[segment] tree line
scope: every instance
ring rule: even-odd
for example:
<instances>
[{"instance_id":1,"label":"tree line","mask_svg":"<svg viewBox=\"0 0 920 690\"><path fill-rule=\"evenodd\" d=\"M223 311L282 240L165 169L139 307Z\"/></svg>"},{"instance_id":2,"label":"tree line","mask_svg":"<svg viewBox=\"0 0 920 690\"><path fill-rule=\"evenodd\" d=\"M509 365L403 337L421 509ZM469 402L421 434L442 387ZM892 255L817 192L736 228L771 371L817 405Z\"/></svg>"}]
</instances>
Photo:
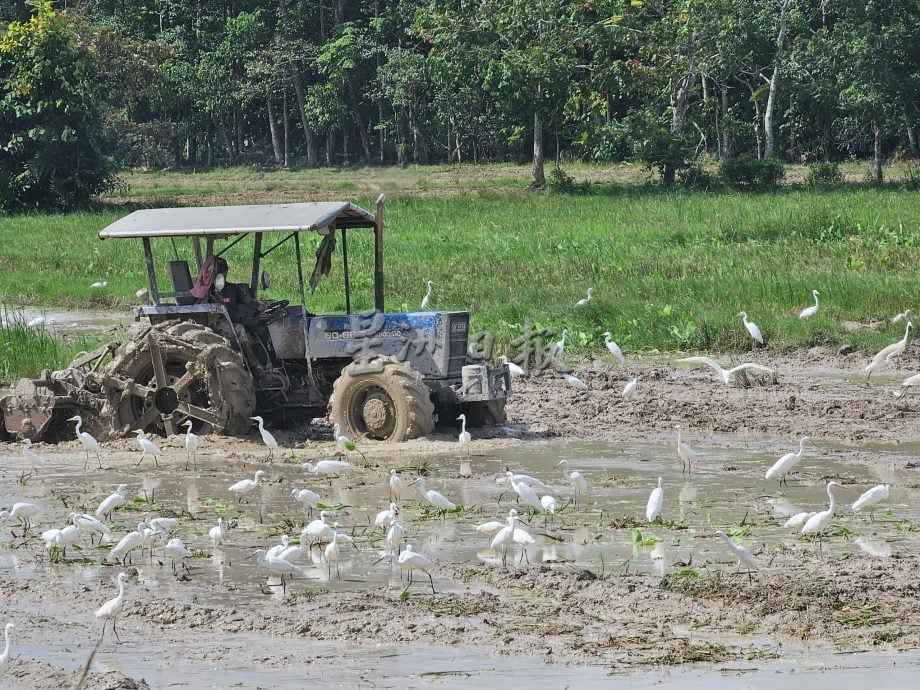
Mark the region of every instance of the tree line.
<instances>
[{"instance_id":1,"label":"tree line","mask_svg":"<svg viewBox=\"0 0 920 690\"><path fill-rule=\"evenodd\" d=\"M4 87L0 111L0 206L73 205L113 184L119 167L203 169L244 164L282 167L532 160L534 185L543 186L545 160L645 161L670 186L702 159L745 157L811 162L871 156L880 183L885 161L894 155L918 157L917 124L920 119L920 0L89 0L61 2L5 0L0 3L0 73Z\"/></svg>"}]
</instances>

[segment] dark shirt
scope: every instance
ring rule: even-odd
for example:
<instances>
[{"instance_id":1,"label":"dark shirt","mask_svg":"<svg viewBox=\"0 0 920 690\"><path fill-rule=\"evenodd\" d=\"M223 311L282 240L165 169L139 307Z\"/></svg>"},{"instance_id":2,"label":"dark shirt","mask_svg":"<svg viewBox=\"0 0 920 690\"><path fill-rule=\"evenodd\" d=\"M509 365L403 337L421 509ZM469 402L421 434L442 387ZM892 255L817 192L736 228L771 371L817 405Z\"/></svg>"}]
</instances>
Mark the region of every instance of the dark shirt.
<instances>
[{"instance_id":1,"label":"dark shirt","mask_svg":"<svg viewBox=\"0 0 920 690\"><path fill-rule=\"evenodd\" d=\"M217 294L228 310L231 320L235 322L247 325L250 321L259 311L259 303L251 297L248 287L244 284L232 283L226 283L222 291Z\"/></svg>"}]
</instances>

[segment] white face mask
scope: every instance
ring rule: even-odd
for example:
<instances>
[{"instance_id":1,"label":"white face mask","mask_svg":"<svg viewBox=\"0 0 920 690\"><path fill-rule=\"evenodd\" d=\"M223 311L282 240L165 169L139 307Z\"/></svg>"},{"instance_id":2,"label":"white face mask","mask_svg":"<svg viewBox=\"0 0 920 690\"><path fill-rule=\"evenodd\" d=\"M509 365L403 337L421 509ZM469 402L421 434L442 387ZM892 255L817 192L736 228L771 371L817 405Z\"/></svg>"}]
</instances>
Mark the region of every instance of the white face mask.
<instances>
[{"instance_id":1,"label":"white face mask","mask_svg":"<svg viewBox=\"0 0 920 690\"><path fill-rule=\"evenodd\" d=\"M219 273L216 277L214 283L215 288L219 291L222 291L226 284L225 278L223 274Z\"/></svg>"}]
</instances>

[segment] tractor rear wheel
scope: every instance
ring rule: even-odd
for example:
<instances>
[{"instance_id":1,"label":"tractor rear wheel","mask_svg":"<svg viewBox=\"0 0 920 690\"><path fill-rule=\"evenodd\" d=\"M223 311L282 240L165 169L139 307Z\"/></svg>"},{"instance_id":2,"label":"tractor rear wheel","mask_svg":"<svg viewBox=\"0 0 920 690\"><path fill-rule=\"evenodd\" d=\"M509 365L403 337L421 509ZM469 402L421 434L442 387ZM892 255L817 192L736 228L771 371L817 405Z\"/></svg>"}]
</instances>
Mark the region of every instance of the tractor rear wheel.
<instances>
[{"instance_id":1,"label":"tractor rear wheel","mask_svg":"<svg viewBox=\"0 0 920 690\"><path fill-rule=\"evenodd\" d=\"M468 426L473 428L484 427L499 426L503 424L507 421L507 416L505 410L506 399L501 398L482 402L475 402L467 403L465 412Z\"/></svg>"},{"instance_id":2,"label":"tractor rear wheel","mask_svg":"<svg viewBox=\"0 0 920 690\"><path fill-rule=\"evenodd\" d=\"M225 337L197 324L171 322L145 329L119 352L106 370L106 407L103 413L111 418L111 430L117 436L140 429L153 433L170 435L179 431L178 425L190 419L196 431L236 435L245 434L252 426L250 419L256 404L253 380L240 353L232 349Z\"/></svg>"},{"instance_id":3,"label":"tractor rear wheel","mask_svg":"<svg viewBox=\"0 0 920 690\"><path fill-rule=\"evenodd\" d=\"M343 435L392 442L399 442L427 435L434 429L433 417L434 409L429 390L419 373L413 370L409 364L392 357L380 357L368 363L352 363L345 367L334 383L330 404L330 420L339 424Z\"/></svg>"}]
</instances>

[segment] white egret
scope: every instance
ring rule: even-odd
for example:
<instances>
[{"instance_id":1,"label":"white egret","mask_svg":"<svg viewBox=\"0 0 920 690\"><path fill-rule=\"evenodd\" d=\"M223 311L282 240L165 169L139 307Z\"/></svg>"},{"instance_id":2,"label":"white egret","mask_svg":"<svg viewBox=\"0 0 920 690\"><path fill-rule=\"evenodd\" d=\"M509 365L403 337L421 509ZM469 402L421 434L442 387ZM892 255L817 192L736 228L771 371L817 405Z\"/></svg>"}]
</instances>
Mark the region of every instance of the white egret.
<instances>
[{"instance_id":1,"label":"white egret","mask_svg":"<svg viewBox=\"0 0 920 690\"><path fill-rule=\"evenodd\" d=\"M109 527L92 515L86 514L71 513L71 520L83 531L89 534L92 542L92 535L96 533L100 534L100 545L102 541L102 537L111 537L111 531Z\"/></svg>"},{"instance_id":2,"label":"white egret","mask_svg":"<svg viewBox=\"0 0 920 690\"><path fill-rule=\"evenodd\" d=\"M703 364L710 367L715 370L724 385L729 385L731 377L737 372L745 370L753 370L765 373L774 374L774 370L759 364L751 363L744 363L726 370L709 357L701 356L694 356L690 357L678 359L675 362L682 363Z\"/></svg>"},{"instance_id":3,"label":"white egret","mask_svg":"<svg viewBox=\"0 0 920 690\"><path fill-rule=\"evenodd\" d=\"M789 528L800 529L810 518L816 514L813 510L812 512L804 511L805 512L800 512L793 515L784 523L784 528Z\"/></svg>"},{"instance_id":4,"label":"white egret","mask_svg":"<svg viewBox=\"0 0 920 690\"><path fill-rule=\"evenodd\" d=\"M291 495L294 500L307 506L312 514L313 508L316 508L320 500L320 495L308 489L293 489Z\"/></svg>"},{"instance_id":5,"label":"white egret","mask_svg":"<svg viewBox=\"0 0 920 690\"><path fill-rule=\"evenodd\" d=\"M574 501L577 506L579 494L586 494L588 491L588 485L585 477L580 471L568 471L568 467L567 460L564 459L555 465L555 467L561 466L565 480L573 486L574 492Z\"/></svg>"},{"instance_id":6,"label":"white egret","mask_svg":"<svg viewBox=\"0 0 920 690\"><path fill-rule=\"evenodd\" d=\"M59 549L66 555L66 548L75 542L80 535L80 526L77 524L71 524L59 530L54 539L54 546Z\"/></svg>"},{"instance_id":7,"label":"white egret","mask_svg":"<svg viewBox=\"0 0 920 690\"><path fill-rule=\"evenodd\" d=\"M112 630L116 637L116 640L120 643L116 628L116 622L117 616L122 612L125 583L127 579L127 573L121 571L117 578L119 590L119 594L114 598L104 603L95 613L95 618L102 618L104 621L100 642L104 637L106 626L110 619L112 622Z\"/></svg>"},{"instance_id":8,"label":"white egret","mask_svg":"<svg viewBox=\"0 0 920 690\"><path fill-rule=\"evenodd\" d=\"M812 292L815 302L815 304L802 310L799 315L799 319L804 319L808 318L812 316L818 311L819 307L819 293L817 290L813 290Z\"/></svg>"},{"instance_id":9,"label":"white egret","mask_svg":"<svg viewBox=\"0 0 920 690\"><path fill-rule=\"evenodd\" d=\"M907 387L914 386L920 384L920 374L916 374L912 376L907 378L902 382L902 386Z\"/></svg>"},{"instance_id":10,"label":"white egret","mask_svg":"<svg viewBox=\"0 0 920 690\"><path fill-rule=\"evenodd\" d=\"M508 516L506 525L497 532L491 541L490 548L494 554L497 549L501 549L502 560L502 564L506 566L507 554L508 545L512 543L517 520L517 510L511 509Z\"/></svg>"},{"instance_id":11,"label":"white egret","mask_svg":"<svg viewBox=\"0 0 920 690\"><path fill-rule=\"evenodd\" d=\"M519 377L524 375L525 373L524 369L514 362L508 359L508 357L503 354L500 358L501 363L507 365L510 373L512 377Z\"/></svg>"},{"instance_id":12,"label":"white egret","mask_svg":"<svg viewBox=\"0 0 920 690\"><path fill-rule=\"evenodd\" d=\"M37 316L27 322L27 327L32 328L37 328L45 324L46 321L44 316Z\"/></svg>"},{"instance_id":13,"label":"white egret","mask_svg":"<svg viewBox=\"0 0 920 690\"><path fill-rule=\"evenodd\" d=\"M162 451L148 438L143 430L141 429L136 431L137 437L137 441L142 451L142 456L136 465L140 465L146 455L151 455L154 459L156 467L158 465L157 458L162 456Z\"/></svg>"},{"instance_id":14,"label":"white egret","mask_svg":"<svg viewBox=\"0 0 920 690\"><path fill-rule=\"evenodd\" d=\"M396 518L399 512L398 504L391 502L389 505L388 509L378 512L374 521L374 526L379 527L388 528Z\"/></svg>"},{"instance_id":15,"label":"white egret","mask_svg":"<svg viewBox=\"0 0 920 690\"><path fill-rule=\"evenodd\" d=\"M904 336L901 340L886 347L877 353L869 365L864 368L869 378L871 374L893 358L898 356L905 350L912 325L912 321L908 321L906 327Z\"/></svg>"},{"instance_id":16,"label":"white egret","mask_svg":"<svg viewBox=\"0 0 920 690\"><path fill-rule=\"evenodd\" d=\"M414 551L412 545L408 544L397 560L398 564L402 567L408 568L408 582L403 592L407 591L413 582L413 570L421 570L428 575L431 585L432 593L436 594L430 570L433 566L433 562L422 554Z\"/></svg>"},{"instance_id":17,"label":"white egret","mask_svg":"<svg viewBox=\"0 0 920 690\"><path fill-rule=\"evenodd\" d=\"M424 500L434 507L438 509L439 514L442 514L446 511L453 511L458 507L438 491L426 489L426 482L424 478L420 477L412 484L417 486L417 491Z\"/></svg>"},{"instance_id":18,"label":"white egret","mask_svg":"<svg viewBox=\"0 0 920 690\"><path fill-rule=\"evenodd\" d=\"M564 352L565 343L568 331L564 328L563 330L561 339L553 344L550 350L550 355L551 359L559 360L562 356Z\"/></svg>"},{"instance_id":19,"label":"white egret","mask_svg":"<svg viewBox=\"0 0 920 690\"><path fill-rule=\"evenodd\" d=\"M840 485L832 481L827 484L827 492L829 499L829 506L827 510L818 512L807 520L801 531L801 535L814 535L818 543L819 552L821 548L821 536L823 531L830 523L834 515L835 503L835 497L832 489Z\"/></svg>"},{"instance_id":20,"label":"white egret","mask_svg":"<svg viewBox=\"0 0 920 690\"><path fill-rule=\"evenodd\" d=\"M159 535L165 538L179 527L179 521L175 518L171 518L155 517L147 520L147 525Z\"/></svg>"},{"instance_id":21,"label":"white egret","mask_svg":"<svg viewBox=\"0 0 920 690\"><path fill-rule=\"evenodd\" d=\"M66 421L76 421L75 431L78 439L83 446L86 453L87 464L89 457L89 451L93 450L99 462L99 468L102 469L101 458L99 453L100 447L98 442L92 435L84 431L80 431L83 421L80 415L76 415ZM87 467L85 463L84 469Z\"/></svg>"},{"instance_id":22,"label":"white egret","mask_svg":"<svg viewBox=\"0 0 920 690\"><path fill-rule=\"evenodd\" d=\"M339 568L339 557L340 551L338 543L338 533L333 529L332 541L327 545L324 551L324 557L327 564L328 572L328 577L331 581L331 574L332 564L335 563L337 578L341 579ZM337 522L335 526L337 528Z\"/></svg>"},{"instance_id":23,"label":"white egret","mask_svg":"<svg viewBox=\"0 0 920 690\"><path fill-rule=\"evenodd\" d=\"M530 475L514 473L513 476L514 481L519 482L523 482L536 489L549 492L554 492L554 490L539 479ZM507 470L504 474L496 478L496 483L504 484L508 482ZM560 463L555 466L559 466Z\"/></svg>"},{"instance_id":24,"label":"white egret","mask_svg":"<svg viewBox=\"0 0 920 690\"><path fill-rule=\"evenodd\" d=\"M549 495L543 495L540 499L542 506L543 512L548 514L555 515L557 508L557 501L553 496Z\"/></svg>"},{"instance_id":25,"label":"white egret","mask_svg":"<svg viewBox=\"0 0 920 690\"><path fill-rule=\"evenodd\" d=\"M117 543L110 551L108 558L112 560L120 560L121 558L123 565L130 551L142 545L147 536L148 528L145 523L140 523L136 531L130 532Z\"/></svg>"},{"instance_id":26,"label":"white egret","mask_svg":"<svg viewBox=\"0 0 920 690\"><path fill-rule=\"evenodd\" d=\"M239 499L238 502L241 503L243 496L247 495L252 492L260 486L261 480L266 473L261 470L255 471L254 480L246 479L242 480L230 486L228 490L238 495Z\"/></svg>"},{"instance_id":27,"label":"white egret","mask_svg":"<svg viewBox=\"0 0 920 690\"><path fill-rule=\"evenodd\" d=\"M109 282L105 281L98 281L93 283L89 286L93 289L103 289L107 287Z\"/></svg>"},{"instance_id":28,"label":"white egret","mask_svg":"<svg viewBox=\"0 0 920 690\"><path fill-rule=\"evenodd\" d=\"M621 365L625 364L625 359L620 347L612 338L611 332L607 331L603 333L606 347L617 361Z\"/></svg>"},{"instance_id":29,"label":"white egret","mask_svg":"<svg viewBox=\"0 0 920 690\"><path fill-rule=\"evenodd\" d=\"M263 441L270 451L270 462L273 462L273 452L279 448L279 444L273 435L265 429L263 417L259 416L254 416L249 418L256 422L257 420L259 432Z\"/></svg>"},{"instance_id":30,"label":"white egret","mask_svg":"<svg viewBox=\"0 0 920 690\"><path fill-rule=\"evenodd\" d=\"M908 308L903 312L897 314L890 320L892 324L898 323L904 319L907 318L911 311L912 310Z\"/></svg>"},{"instance_id":31,"label":"white egret","mask_svg":"<svg viewBox=\"0 0 920 690\"><path fill-rule=\"evenodd\" d=\"M487 536L493 536L500 530L507 525L507 522L495 521L493 520L476 526L476 531Z\"/></svg>"},{"instance_id":32,"label":"white egret","mask_svg":"<svg viewBox=\"0 0 920 690\"><path fill-rule=\"evenodd\" d=\"M753 570L759 570L759 565L756 559L750 551L750 550L743 546L735 543L724 531L720 530L715 532L716 536L720 536L738 560L738 565L739 571L742 565L744 565Z\"/></svg>"},{"instance_id":33,"label":"white egret","mask_svg":"<svg viewBox=\"0 0 920 690\"><path fill-rule=\"evenodd\" d=\"M634 393L637 387L637 378L632 378L624 387L622 393L623 397L627 398L631 397Z\"/></svg>"},{"instance_id":34,"label":"white egret","mask_svg":"<svg viewBox=\"0 0 920 690\"><path fill-rule=\"evenodd\" d=\"M313 520L304 527L301 533L301 538L306 537L311 543L328 542L332 536L332 528L326 523L326 519L329 515L328 511L321 510L319 519Z\"/></svg>"},{"instance_id":35,"label":"white egret","mask_svg":"<svg viewBox=\"0 0 920 690\"><path fill-rule=\"evenodd\" d=\"M273 546L268 549L265 554L265 558L274 558L279 557L280 554L289 547L290 539L289 535L281 535L280 539L280 543Z\"/></svg>"},{"instance_id":36,"label":"white egret","mask_svg":"<svg viewBox=\"0 0 920 690\"><path fill-rule=\"evenodd\" d=\"M522 562L525 558L529 564L529 557L527 556L526 547L534 544L535 540L527 531L516 525L512 537L513 542L521 547L521 560Z\"/></svg>"},{"instance_id":37,"label":"white egret","mask_svg":"<svg viewBox=\"0 0 920 690\"><path fill-rule=\"evenodd\" d=\"M10 518L16 518L25 529L31 528L31 518L39 513L39 507L33 504L26 502L18 502L13 504L9 511L0 511L0 521Z\"/></svg>"},{"instance_id":38,"label":"white egret","mask_svg":"<svg viewBox=\"0 0 920 690\"><path fill-rule=\"evenodd\" d=\"M215 549L221 543L226 534L223 518L219 516L218 520L218 524L209 530L209 537L212 541L212 545Z\"/></svg>"},{"instance_id":39,"label":"white egret","mask_svg":"<svg viewBox=\"0 0 920 690\"><path fill-rule=\"evenodd\" d=\"M5 626L4 630L5 642L4 652L0 656L0 675L2 675L7 667L8 666L10 650L10 631L14 629L15 625L11 622L8 622Z\"/></svg>"},{"instance_id":40,"label":"white egret","mask_svg":"<svg viewBox=\"0 0 920 690\"><path fill-rule=\"evenodd\" d=\"M575 303L575 307L577 308L585 306L591 301L593 297L594 289L592 288L588 288L586 297L579 300Z\"/></svg>"},{"instance_id":41,"label":"white egret","mask_svg":"<svg viewBox=\"0 0 920 690\"><path fill-rule=\"evenodd\" d=\"M575 376L571 374L566 372L562 372L562 374L567 383L577 389L582 390L589 390L589 386Z\"/></svg>"},{"instance_id":42,"label":"white egret","mask_svg":"<svg viewBox=\"0 0 920 690\"><path fill-rule=\"evenodd\" d=\"M889 485L878 485L866 491L853 504L851 509L855 512L859 512L867 508L870 510L869 515L871 521L873 518L873 513L876 505L889 497Z\"/></svg>"},{"instance_id":43,"label":"white egret","mask_svg":"<svg viewBox=\"0 0 920 690\"><path fill-rule=\"evenodd\" d=\"M188 570L184 563L184 559L192 556L192 552L188 550L180 538L176 537L169 540L164 549L164 554L172 560L172 564L174 575L177 571L176 564L177 560L179 567Z\"/></svg>"},{"instance_id":44,"label":"white egret","mask_svg":"<svg viewBox=\"0 0 920 690\"><path fill-rule=\"evenodd\" d=\"M33 468L37 469L37 465L44 463L41 457L31 449L32 443L31 439L27 438L23 440L23 446L22 453L23 457L33 465Z\"/></svg>"},{"instance_id":45,"label":"white egret","mask_svg":"<svg viewBox=\"0 0 920 690\"><path fill-rule=\"evenodd\" d=\"M187 452L187 462L185 468L187 471L190 458L192 460L193 460L195 468L197 469L197 451L200 441L200 437L192 432L193 422L192 420L188 420L182 425L187 426L186 440L185 444Z\"/></svg>"},{"instance_id":46,"label":"white egret","mask_svg":"<svg viewBox=\"0 0 920 690\"><path fill-rule=\"evenodd\" d=\"M300 567L295 564L280 558L274 557L272 558L266 557L264 549L260 549L253 553L250 557L255 557L259 565L268 569L273 572L280 574L283 591L286 592L286 582L285 575L298 575L306 578L306 572Z\"/></svg>"},{"instance_id":47,"label":"white egret","mask_svg":"<svg viewBox=\"0 0 920 690\"><path fill-rule=\"evenodd\" d=\"M682 464L682 473L685 468L688 474L692 471L692 462L698 458L698 453L687 445L682 442L682 431L680 425L676 425L677 435L676 443L678 456L680 457Z\"/></svg>"},{"instance_id":48,"label":"white egret","mask_svg":"<svg viewBox=\"0 0 920 690\"><path fill-rule=\"evenodd\" d=\"M309 547L305 540L300 540L299 545L290 545L288 536L284 536L282 539L284 543L284 548L277 552L275 557L283 559L293 563L297 561L304 553L308 551Z\"/></svg>"},{"instance_id":49,"label":"white egret","mask_svg":"<svg viewBox=\"0 0 920 690\"><path fill-rule=\"evenodd\" d=\"M513 473L507 471L506 477L512 488L519 497L522 500L537 512L543 512L543 506L539 497L534 489L524 482L515 481Z\"/></svg>"},{"instance_id":50,"label":"white egret","mask_svg":"<svg viewBox=\"0 0 920 690\"><path fill-rule=\"evenodd\" d=\"M754 342L754 348L758 342L762 345L764 342L762 334L756 323L748 320L747 312L743 311L737 314L737 316L741 317L744 325Z\"/></svg>"},{"instance_id":51,"label":"white egret","mask_svg":"<svg viewBox=\"0 0 920 690\"><path fill-rule=\"evenodd\" d=\"M387 548L390 553L397 553L404 540L405 529L399 521L394 520L391 524L386 534L386 542Z\"/></svg>"},{"instance_id":52,"label":"white egret","mask_svg":"<svg viewBox=\"0 0 920 690\"><path fill-rule=\"evenodd\" d=\"M389 471L388 485L391 499L399 500L401 492L403 488L403 483L395 468L391 468Z\"/></svg>"},{"instance_id":53,"label":"white egret","mask_svg":"<svg viewBox=\"0 0 920 690\"><path fill-rule=\"evenodd\" d=\"M804 444L810 437L803 437L800 441L800 447L798 452L789 452L776 461L773 466L766 471L764 478L768 480L775 476L780 476L780 484L787 484L786 476L792 467L800 461L804 451Z\"/></svg>"},{"instance_id":54,"label":"white egret","mask_svg":"<svg viewBox=\"0 0 920 690\"><path fill-rule=\"evenodd\" d=\"M430 301L432 293L433 281L431 280L426 280L427 288L426 292L422 299L420 306L420 310L425 310L429 308Z\"/></svg>"},{"instance_id":55,"label":"white egret","mask_svg":"<svg viewBox=\"0 0 920 690\"><path fill-rule=\"evenodd\" d=\"M313 474L320 475L324 475L331 478L331 475L336 475L340 472L349 471L352 467L350 462L337 460L321 460L315 463L304 463L302 466L305 470Z\"/></svg>"},{"instance_id":56,"label":"white egret","mask_svg":"<svg viewBox=\"0 0 920 690\"><path fill-rule=\"evenodd\" d=\"M104 517L110 520L112 512L118 507L122 505L125 501L127 492L127 486L122 484L117 487L116 492L110 495L101 502L95 513L96 516Z\"/></svg>"},{"instance_id":57,"label":"white egret","mask_svg":"<svg viewBox=\"0 0 920 690\"><path fill-rule=\"evenodd\" d=\"M658 486L651 492L646 509L646 514L647 522L651 523L658 517L661 511L663 502L663 494L662 477L658 477Z\"/></svg>"},{"instance_id":58,"label":"white egret","mask_svg":"<svg viewBox=\"0 0 920 690\"><path fill-rule=\"evenodd\" d=\"M462 422L462 427L458 438L461 455L465 450L468 457L471 455L471 435L466 429L466 414L460 414L456 419Z\"/></svg>"}]
</instances>

